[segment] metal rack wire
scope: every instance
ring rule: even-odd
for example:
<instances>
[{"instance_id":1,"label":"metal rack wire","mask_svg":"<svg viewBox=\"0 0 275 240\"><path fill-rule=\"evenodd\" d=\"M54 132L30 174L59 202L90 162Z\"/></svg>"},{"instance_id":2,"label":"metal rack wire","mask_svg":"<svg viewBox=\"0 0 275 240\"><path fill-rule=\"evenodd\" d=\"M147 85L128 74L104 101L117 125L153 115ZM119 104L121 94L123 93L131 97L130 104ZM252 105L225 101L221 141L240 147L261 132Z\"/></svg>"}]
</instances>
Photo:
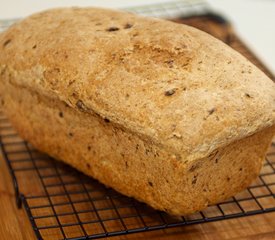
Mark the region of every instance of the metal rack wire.
<instances>
[{"instance_id":1,"label":"metal rack wire","mask_svg":"<svg viewBox=\"0 0 275 240\"><path fill-rule=\"evenodd\" d=\"M147 16L151 16L161 18L169 18L184 17L201 15L205 13L210 11L209 7L205 0L178 0L176 1L170 1L160 4L161 3L156 4L152 4L143 6L138 6L125 9L126 10L139 14Z\"/></svg>"},{"instance_id":2,"label":"metal rack wire","mask_svg":"<svg viewBox=\"0 0 275 240\"><path fill-rule=\"evenodd\" d=\"M26 211L35 233L38 239L71 239L78 240L99 238L168 228L228 219L270 212L275 211L275 143L270 149L261 173L255 182L243 192L224 202L214 206L209 207L204 211L177 219L170 216L165 213L154 210L147 205L122 195L77 171L76 170L37 151L28 143L20 138L5 116L0 111L0 141L2 152L10 171L14 185L18 208L23 206ZM175 16L175 8L184 14L177 20L193 25L200 24L208 19L207 12L202 12L205 17L190 21L187 17L191 15L201 16L201 10L206 11L207 9L204 1L176 1L166 4L142 7L128 10L151 15L169 17L168 11ZM233 47L240 51L268 74L271 74L260 62L242 43L234 34L228 43ZM228 38L225 33L223 40L227 42ZM14 21L7 22L4 28ZM201 28L208 27L204 24Z\"/></svg>"},{"instance_id":3,"label":"metal rack wire","mask_svg":"<svg viewBox=\"0 0 275 240\"><path fill-rule=\"evenodd\" d=\"M0 139L2 151L11 173L15 186L18 207L22 202L38 239L91 239L167 228L214 221L246 216L275 211L275 143L268 154L261 175L248 189L234 197L220 204L209 207L202 212L176 219L162 212L156 211L144 204L122 195L62 163L51 158L37 151L28 143L20 138L10 124L6 117L0 112Z\"/></svg>"}]
</instances>

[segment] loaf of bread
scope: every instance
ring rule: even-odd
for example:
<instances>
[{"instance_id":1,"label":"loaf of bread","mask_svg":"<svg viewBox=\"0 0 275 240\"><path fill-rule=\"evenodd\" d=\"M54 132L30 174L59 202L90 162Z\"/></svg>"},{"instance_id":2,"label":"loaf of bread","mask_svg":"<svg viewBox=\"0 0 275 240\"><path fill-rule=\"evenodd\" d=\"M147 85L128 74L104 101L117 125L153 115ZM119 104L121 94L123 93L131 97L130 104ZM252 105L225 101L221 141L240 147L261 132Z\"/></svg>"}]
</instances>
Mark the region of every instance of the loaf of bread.
<instances>
[{"instance_id":1,"label":"loaf of bread","mask_svg":"<svg viewBox=\"0 0 275 240\"><path fill-rule=\"evenodd\" d=\"M162 20L147 18L124 12L92 8L66 8L45 11L31 16L15 24L0 35L0 85L1 103L6 114L21 136L37 148L55 158L63 161L118 191L148 204L156 209L162 210L174 215L181 215L194 212L232 196L249 185L259 173L266 152L275 130L275 87L273 82L241 55L210 35L191 27Z\"/></svg>"}]
</instances>

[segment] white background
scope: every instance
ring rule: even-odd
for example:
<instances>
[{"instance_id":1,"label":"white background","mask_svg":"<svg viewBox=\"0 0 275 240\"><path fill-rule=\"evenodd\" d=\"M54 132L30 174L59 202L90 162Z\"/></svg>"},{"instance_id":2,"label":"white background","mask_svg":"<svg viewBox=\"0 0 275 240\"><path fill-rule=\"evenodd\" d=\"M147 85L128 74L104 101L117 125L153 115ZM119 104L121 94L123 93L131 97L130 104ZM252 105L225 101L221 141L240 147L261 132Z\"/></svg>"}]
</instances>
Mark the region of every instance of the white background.
<instances>
[{"instance_id":1,"label":"white background","mask_svg":"<svg viewBox=\"0 0 275 240\"><path fill-rule=\"evenodd\" d=\"M275 0L208 0L212 7L225 15L233 24L239 35L268 67L275 74ZM37 11L52 7L63 6L100 6L117 8L141 5L149 4L159 2L166 2L170 0L141 0L137 1L113 0L0 0L0 19L23 17Z\"/></svg>"}]
</instances>

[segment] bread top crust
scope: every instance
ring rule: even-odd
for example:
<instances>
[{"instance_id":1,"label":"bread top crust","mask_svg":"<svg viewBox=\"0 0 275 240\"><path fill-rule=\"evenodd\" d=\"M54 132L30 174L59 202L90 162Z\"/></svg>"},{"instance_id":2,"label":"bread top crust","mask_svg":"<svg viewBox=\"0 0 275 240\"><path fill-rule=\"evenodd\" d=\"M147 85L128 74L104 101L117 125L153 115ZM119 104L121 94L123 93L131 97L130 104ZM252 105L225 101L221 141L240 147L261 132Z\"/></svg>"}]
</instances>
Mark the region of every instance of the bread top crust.
<instances>
[{"instance_id":1,"label":"bread top crust","mask_svg":"<svg viewBox=\"0 0 275 240\"><path fill-rule=\"evenodd\" d=\"M137 134L145 139L161 146L174 153L177 158L189 161L206 156L218 148L254 133L275 123L275 87L273 82L263 73L237 52L213 37L192 27L163 20L147 18L124 12L97 8L63 8L50 10L33 15L15 24L0 36L0 70L2 80L6 76L13 83L52 98L57 98L67 103L70 107L96 114Z\"/></svg>"}]
</instances>

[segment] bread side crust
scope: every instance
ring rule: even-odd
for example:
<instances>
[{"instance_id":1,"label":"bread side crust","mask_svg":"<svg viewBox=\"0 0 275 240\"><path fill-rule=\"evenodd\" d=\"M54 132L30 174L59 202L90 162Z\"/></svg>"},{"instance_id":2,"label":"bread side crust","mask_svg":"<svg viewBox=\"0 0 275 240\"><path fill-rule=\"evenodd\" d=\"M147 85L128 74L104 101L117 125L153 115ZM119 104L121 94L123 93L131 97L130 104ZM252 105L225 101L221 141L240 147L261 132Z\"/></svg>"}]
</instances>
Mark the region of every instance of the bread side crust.
<instances>
[{"instance_id":1,"label":"bread side crust","mask_svg":"<svg viewBox=\"0 0 275 240\"><path fill-rule=\"evenodd\" d=\"M38 149L52 156L65 162L92 177L122 193L144 202L157 209L162 210L174 215L182 215L198 211L209 205L214 204L232 196L249 185L254 178L258 175L266 152L275 130L274 126L263 130L251 136L230 144L211 153L208 157L191 162L178 160L175 154L165 151L149 140L145 141L141 138L120 128L111 122L105 121L97 115L93 115L70 108L63 102L42 97L26 89L21 89L6 82L1 90L2 103L5 112L22 137L30 142Z\"/></svg>"}]
</instances>

